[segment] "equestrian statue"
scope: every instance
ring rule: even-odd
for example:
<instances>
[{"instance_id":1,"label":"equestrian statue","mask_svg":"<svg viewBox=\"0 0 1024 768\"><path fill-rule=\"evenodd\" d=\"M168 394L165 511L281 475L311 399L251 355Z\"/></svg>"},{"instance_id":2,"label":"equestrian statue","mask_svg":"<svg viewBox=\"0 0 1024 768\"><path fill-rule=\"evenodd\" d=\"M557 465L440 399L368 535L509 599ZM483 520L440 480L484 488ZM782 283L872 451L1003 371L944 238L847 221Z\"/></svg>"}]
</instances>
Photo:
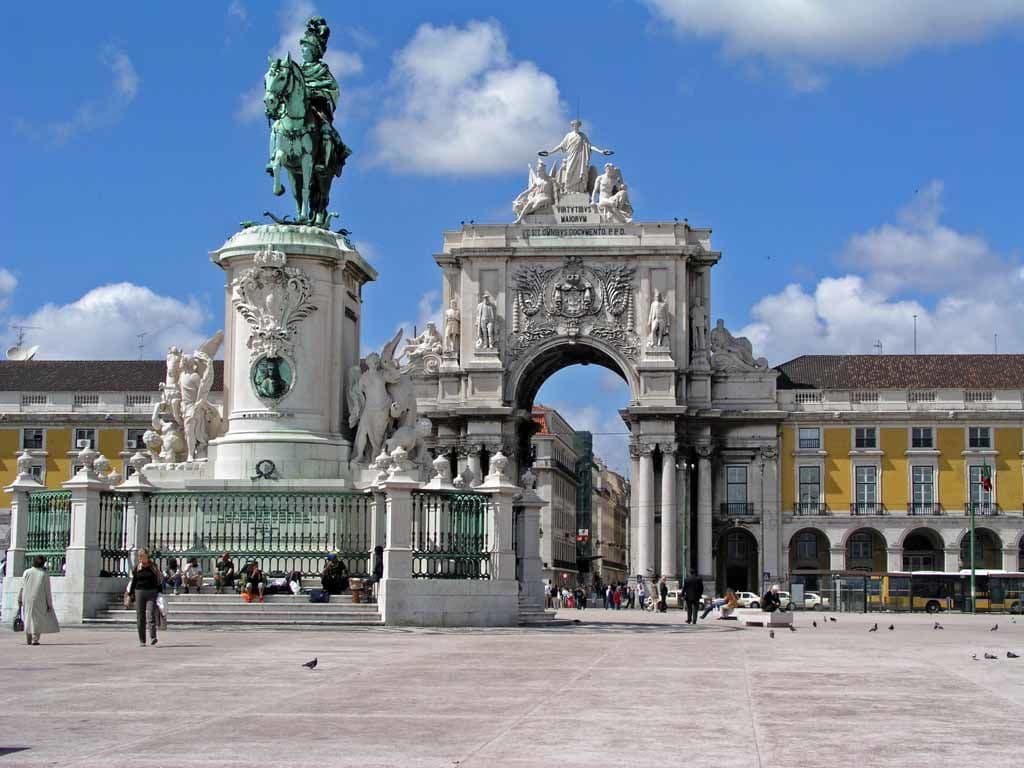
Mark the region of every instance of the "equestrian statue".
<instances>
[{"instance_id":1,"label":"equestrian statue","mask_svg":"<svg viewBox=\"0 0 1024 768\"><path fill-rule=\"evenodd\" d=\"M271 128L269 161L265 169L273 178L274 195L284 194L280 173L282 167L288 172L296 205L296 222L327 228L332 215L328 211L331 184L336 177L340 177L347 158L351 153L332 124L340 92L339 84L323 59L331 32L324 18L317 16L309 20L300 43L303 63L294 62L290 53L284 58L270 58L265 81L264 105Z\"/></svg>"}]
</instances>

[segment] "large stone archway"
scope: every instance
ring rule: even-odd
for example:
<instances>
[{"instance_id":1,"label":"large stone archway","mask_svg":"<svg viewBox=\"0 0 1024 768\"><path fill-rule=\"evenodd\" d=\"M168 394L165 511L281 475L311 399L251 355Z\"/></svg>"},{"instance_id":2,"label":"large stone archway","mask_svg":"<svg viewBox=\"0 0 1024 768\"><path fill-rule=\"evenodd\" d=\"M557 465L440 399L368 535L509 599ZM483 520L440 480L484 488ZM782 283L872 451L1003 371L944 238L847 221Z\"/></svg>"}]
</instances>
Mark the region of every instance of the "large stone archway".
<instances>
[{"instance_id":1,"label":"large stone archway","mask_svg":"<svg viewBox=\"0 0 1024 768\"><path fill-rule=\"evenodd\" d=\"M631 440L630 575L678 580L687 570L694 569L714 588L712 532L739 519L760 529L763 569L776 578L780 572L777 472L779 414L775 393L776 372L754 355L749 341L732 336L721 322L711 328L711 270L722 256L711 248L710 230L691 227L684 221L641 222L624 219L575 192L527 213L516 224L463 224L460 230L445 232L442 251L433 257L442 271L442 327L418 340L408 368L415 382L418 412L429 420L428 451L448 455L469 484L479 482L493 453L500 449L510 460L514 479L529 465L530 408L541 385L554 373L572 364L598 364L620 375L630 387L630 404L620 412Z\"/></svg>"}]
</instances>

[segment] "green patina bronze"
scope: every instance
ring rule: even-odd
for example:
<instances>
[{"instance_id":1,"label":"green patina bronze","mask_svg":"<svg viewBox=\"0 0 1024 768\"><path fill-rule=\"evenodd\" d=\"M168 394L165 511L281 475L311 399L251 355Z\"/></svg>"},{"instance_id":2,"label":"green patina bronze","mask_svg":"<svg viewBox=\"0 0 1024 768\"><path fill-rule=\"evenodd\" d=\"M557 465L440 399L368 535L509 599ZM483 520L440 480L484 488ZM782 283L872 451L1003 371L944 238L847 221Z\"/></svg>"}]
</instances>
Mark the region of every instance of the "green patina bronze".
<instances>
[{"instance_id":1,"label":"green patina bronze","mask_svg":"<svg viewBox=\"0 0 1024 768\"><path fill-rule=\"evenodd\" d=\"M328 212L331 184L340 175L350 151L332 124L340 92L339 85L323 59L331 32L324 18L318 16L310 19L300 43L303 63L294 62L289 54L283 59L270 59L265 81L264 102L267 116L271 123L270 157L266 170L274 179L273 191L276 196L285 193L280 176L281 167L288 172L296 205L296 222L327 228L332 215Z\"/></svg>"},{"instance_id":2,"label":"green patina bronze","mask_svg":"<svg viewBox=\"0 0 1024 768\"><path fill-rule=\"evenodd\" d=\"M261 398L272 400L279 400L290 390L293 377L291 367L286 359L279 357L261 357L253 367L253 387Z\"/></svg>"}]
</instances>

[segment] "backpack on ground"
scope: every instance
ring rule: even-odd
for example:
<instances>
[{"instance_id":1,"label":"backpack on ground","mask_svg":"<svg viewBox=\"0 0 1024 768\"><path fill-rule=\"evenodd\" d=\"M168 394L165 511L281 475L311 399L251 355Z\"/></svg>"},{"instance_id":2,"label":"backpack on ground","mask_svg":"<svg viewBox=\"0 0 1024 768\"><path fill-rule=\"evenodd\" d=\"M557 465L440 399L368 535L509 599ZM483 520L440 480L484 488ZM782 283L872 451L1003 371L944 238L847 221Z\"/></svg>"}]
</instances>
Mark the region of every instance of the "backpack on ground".
<instances>
[{"instance_id":1,"label":"backpack on ground","mask_svg":"<svg viewBox=\"0 0 1024 768\"><path fill-rule=\"evenodd\" d=\"M326 590L320 589L311 589L309 595L309 603L330 603L330 595Z\"/></svg>"}]
</instances>

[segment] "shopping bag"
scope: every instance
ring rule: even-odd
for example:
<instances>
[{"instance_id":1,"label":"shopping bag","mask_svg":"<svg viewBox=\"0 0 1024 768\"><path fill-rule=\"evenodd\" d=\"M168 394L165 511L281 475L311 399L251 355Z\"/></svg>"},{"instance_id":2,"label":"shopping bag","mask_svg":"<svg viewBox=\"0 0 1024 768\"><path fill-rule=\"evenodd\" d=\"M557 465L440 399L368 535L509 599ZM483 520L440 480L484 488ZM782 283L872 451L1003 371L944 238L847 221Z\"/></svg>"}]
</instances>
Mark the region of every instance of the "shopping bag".
<instances>
[{"instance_id":1,"label":"shopping bag","mask_svg":"<svg viewBox=\"0 0 1024 768\"><path fill-rule=\"evenodd\" d=\"M22 615L22 610L20 606L14 620L13 625L13 631L17 633L23 632L25 628L24 621Z\"/></svg>"},{"instance_id":2,"label":"shopping bag","mask_svg":"<svg viewBox=\"0 0 1024 768\"><path fill-rule=\"evenodd\" d=\"M164 631L167 627L168 615L168 609L166 600L164 596L161 594L156 597L157 620L158 628Z\"/></svg>"}]
</instances>

